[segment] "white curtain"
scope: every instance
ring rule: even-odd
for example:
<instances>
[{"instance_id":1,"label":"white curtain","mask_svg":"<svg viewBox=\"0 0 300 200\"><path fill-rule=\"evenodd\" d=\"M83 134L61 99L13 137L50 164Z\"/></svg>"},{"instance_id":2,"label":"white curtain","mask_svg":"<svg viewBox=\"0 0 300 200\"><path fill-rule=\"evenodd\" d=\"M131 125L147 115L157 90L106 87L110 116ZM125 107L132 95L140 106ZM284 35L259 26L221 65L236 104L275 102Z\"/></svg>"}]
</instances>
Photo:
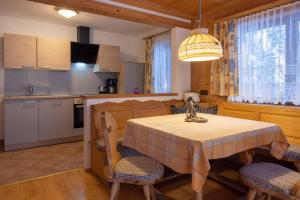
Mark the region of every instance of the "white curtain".
<instances>
[{"instance_id":1,"label":"white curtain","mask_svg":"<svg viewBox=\"0 0 300 200\"><path fill-rule=\"evenodd\" d=\"M171 92L171 40L170 33L164 33L153 38L152 53L152 82L154 93L166 93Z\"/></svg>"},{"instance_id":2,"label":"white curtain","mask_svg":"<svg viewBox=\"0 0 300 200\"><path fill-rule=\"evenodd\" d=\"M239 97L230 97L230 100L240 102L282 104L291 103L296 105L300 105L300 1L292 4L286 5L248 16L238 19L237 29L238 45L239 88Z\"/></svg>"}]
</instances>

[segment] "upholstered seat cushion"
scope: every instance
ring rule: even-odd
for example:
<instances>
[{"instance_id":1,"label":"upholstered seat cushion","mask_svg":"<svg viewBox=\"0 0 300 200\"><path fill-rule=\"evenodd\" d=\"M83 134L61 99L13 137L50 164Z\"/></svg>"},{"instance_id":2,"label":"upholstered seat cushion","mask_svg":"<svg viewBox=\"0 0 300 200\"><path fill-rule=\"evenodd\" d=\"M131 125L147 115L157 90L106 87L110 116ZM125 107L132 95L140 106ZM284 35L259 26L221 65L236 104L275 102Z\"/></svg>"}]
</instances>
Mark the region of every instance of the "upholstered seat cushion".
<instances>
[{"instance_id":1,"label":"upholstered seat cushion","mask_svg":"<svg viewBox=\"0 0 300 200\"><path fill-rule=\"evenodd\" d=\"M195 111L198 113L204 113L217 115L218 109L216 105L195 105L194 108L195 106ZM175 105L171 105L170 108L170 112L171 114L175 114L186 113L187 112L187 108L186 106L176 107Z\"/></svg>"},{"instance_id":2,"label":"upholstered seat cushion","mask_svg":"<svg viewBox=\"0 0 300 200\"><path fill-rule=\"evenodd\" d=\"M284 155L284 157L286 160L293 161L300 161L300 146L291 144L288 149Z\"/></svg>"},{"instance_id":3,"label":"upholstered seat cushion","mask_svg":"<svg viewBox=\"0 0 300 200\"><path fill-rule=\"evenodd\" d=\"M276 192L282 193L286 195L291 195L291 190L296 183L300 180L300 173L294 171L285 167L276 164L270 163L254 163L249 165L242 167L240 171L240 175L242 180L258 187L262 188Z\"/></svg>"},{"instance_id":4,"label":"upholstered seat cushion","mask_svg":"<svg viewBox=\"0 0 300 200\"><path fill-rule=\"evenodd\" d=\"M121 159L117 164L115 168L115 177L118 178L122 178L132 180L151 182L153 182L153 183L158 180L163 176L164 171L164 167L160 163L153 159L145 156L136 156L134 157L129 157Z\"/></svg>"}]
</instances>

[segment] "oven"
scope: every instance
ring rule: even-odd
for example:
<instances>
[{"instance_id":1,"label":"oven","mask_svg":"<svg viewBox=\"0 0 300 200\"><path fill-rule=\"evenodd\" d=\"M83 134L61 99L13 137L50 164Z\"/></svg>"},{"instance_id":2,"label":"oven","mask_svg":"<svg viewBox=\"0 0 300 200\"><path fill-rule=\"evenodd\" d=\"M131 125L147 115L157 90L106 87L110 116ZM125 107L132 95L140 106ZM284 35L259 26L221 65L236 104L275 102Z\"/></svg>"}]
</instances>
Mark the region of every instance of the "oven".
<instances>
[{"instance_id":1,"label":"oven","mask_svg":"<svg viewBox=\"0 0 300 200\"><path fill-rule=\"evenodd\" d=\"M84 119L84 104L82 99L80 98L74 98L74 135L83 135Z\"/></svg>"}]
</instances>

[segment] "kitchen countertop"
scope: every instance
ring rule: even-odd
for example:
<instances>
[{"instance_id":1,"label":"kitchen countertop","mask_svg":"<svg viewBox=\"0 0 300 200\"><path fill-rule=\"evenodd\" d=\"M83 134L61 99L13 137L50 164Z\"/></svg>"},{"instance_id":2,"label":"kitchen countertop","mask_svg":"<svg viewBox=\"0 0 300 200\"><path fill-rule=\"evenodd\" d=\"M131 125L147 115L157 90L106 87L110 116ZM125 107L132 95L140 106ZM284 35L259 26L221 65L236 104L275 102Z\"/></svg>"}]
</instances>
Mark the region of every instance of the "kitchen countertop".
<instances>
[{"instance_id":1,"label":"kitchen countertop","mask_svg":"<svg viewBox=\"0 0 300 200\"><path fill-rule=\"evenodd\" d=\"M28 95L14 95L6 96L5 95L4 100L22 100L39 99L50 99L67 98L72 98L81 96L79 95L73 95L67 94L63 94L61 95L30 95L32 96Z\"/></svg>"},{"instance_id":2,"label":"kitchen countertop","mask_svg":"<svg viewBox=\"0 0 300 200\"><path fill-rule=\"evenodd\" d=\"M144 94L106 94L88 95L81 95L80 97L84 99L94 99L111 98L120 98L137 97L148 97L165 96L178 96L178 94L176 93L146 93Z\"/></svg>"},{"instance_id":3,"label":"kitchen countertop","mask_svg":"<svg viewBox=\"0 0 300 200\"><path fill-rule=\"evenodd\" d=\"M55 95L31 95L33 96L27 95L10 95L4 96L4 100L22 100L41 99L49 99L68 98L74 98L93 99L113 98L119 98L138 97L148 97L167 96L178 96L178 94L176 93L148 93L146 94L98 94L78 95L67 94Z\"/></svg>"}]
</instances>

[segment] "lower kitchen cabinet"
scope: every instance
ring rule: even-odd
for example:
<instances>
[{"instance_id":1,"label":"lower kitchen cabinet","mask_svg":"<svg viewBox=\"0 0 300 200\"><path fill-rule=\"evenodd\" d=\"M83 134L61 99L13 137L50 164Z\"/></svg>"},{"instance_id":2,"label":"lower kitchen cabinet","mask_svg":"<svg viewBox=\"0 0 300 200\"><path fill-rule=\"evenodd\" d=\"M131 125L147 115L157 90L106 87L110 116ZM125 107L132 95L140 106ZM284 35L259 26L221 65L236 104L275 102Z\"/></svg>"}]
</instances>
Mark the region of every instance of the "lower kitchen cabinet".
<instances>
[{"instance_id":1,"label":"lower kitchen cabinet","mask_svg":"<svg viewBox=\"0 0 300 200\"><path fill-rule=\"evenodd\" d=\"M5 100L5 114L4 135L5 151L20 149L24 148L54 144L63 142L78 141L81 139L74 135L73 105L73 98L59 98L57 99L43 99L21 100Z\"/></svg>"},{"instance_id":2,"label":"lower kitchen cabinet","mask_svg":"<svg viewBox=\"0 0 300 200\"><path fill-rule=\"evenodd\" d=\"M73 99L69 98L65 99L47 99L39 100L39 122L38 120L39 128L39 141L44 140L57 139L69 137L73 137Z\"/></svg>"},{"instance_id":3,"label":"lower kitchen cabinet","mask_svg":"<svg viewBox=\"0 0 300 200\"><path fill-rule=\"evenodd\" d=\"M5 107L4 111L5 117L4 122L5 120L5 136L4 134L5 140L5 145L6 149L13 149L15 145L18 145L24 147L31 145L38 142L38 100L10 100L5 102Z\"/></svg>"}]
</instances>

